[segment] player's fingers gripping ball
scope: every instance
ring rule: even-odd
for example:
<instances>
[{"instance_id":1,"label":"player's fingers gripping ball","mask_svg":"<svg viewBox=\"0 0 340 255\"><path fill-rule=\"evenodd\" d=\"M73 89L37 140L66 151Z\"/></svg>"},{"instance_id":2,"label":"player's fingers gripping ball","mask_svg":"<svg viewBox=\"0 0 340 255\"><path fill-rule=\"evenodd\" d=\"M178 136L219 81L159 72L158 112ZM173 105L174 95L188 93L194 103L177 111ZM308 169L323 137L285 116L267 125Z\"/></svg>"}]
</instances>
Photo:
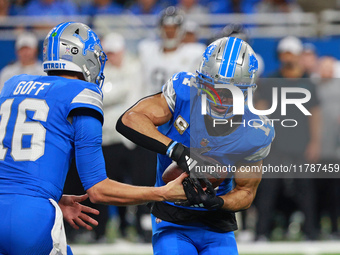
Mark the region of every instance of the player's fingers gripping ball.
<instances>
[{"instance_id":1,"label":"player's fingers gripping ball","mask_svg":"<svg viewBox=\"0 0 340 255\"><path fill-rule=\"evenodd\" d=\"M224 201L221 197L217 197L215 192L210 183L210 186L204 191L197 179L187 178L183 181L183 186L185 193L187 197L187 201L181 202L177 202L174 204L182 206L188 206L200 208L205 208L210 210L214 210L218 209L222 207L224 203Z\"/></svg>"},{"instance_id":2,"label":"player's fingers gripping ball","mask_svg":"<svg viewBox=\"0 0 340 255\"><path fill-rule=\"evenodd\" d=\"M173 141L168 145L167 155L176 162L171 163L168 167L164 172L162 176L163 181L166 183L173 180L178 177L181 173L186 172L190 175L190 178L195 179L199 179L203 187L210 185L214 188L218 186L222 183L226 176L222 176L216 170L217 166L222 167L222 164L216 160L210 157L201 155L211 150L211 147L197 148L189 148L180 143Z\"/></svg>"}]
</instances>

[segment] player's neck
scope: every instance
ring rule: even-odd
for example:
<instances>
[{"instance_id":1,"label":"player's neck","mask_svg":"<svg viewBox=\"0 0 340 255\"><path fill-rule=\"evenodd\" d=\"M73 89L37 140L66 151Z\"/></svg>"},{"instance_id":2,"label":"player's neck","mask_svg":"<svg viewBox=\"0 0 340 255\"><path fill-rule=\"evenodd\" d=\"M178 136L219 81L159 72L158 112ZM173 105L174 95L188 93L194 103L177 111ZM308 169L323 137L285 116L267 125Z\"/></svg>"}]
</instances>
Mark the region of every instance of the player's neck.
<instances>
[{"instance_id":1,"label":"player's neck","mask_svg":"<svg viewBox=\"0 0 340 255\"><path fill-rule=\"evenodd\" d=\"M81 73L76 73L72 74L64 73L62 74L59 75L59 76L67 79L71 79L82 80L84 81L83 74Z\"/></svg>"},{"instance_id":2,"label":"player's neck","mask_svg":"<svg viewBox=\"0 0 340 255\"><path fill-rule=\"evenodd\" d=\"M59 76L64 78L71 79L79 79L80 80L78 77L69 75L61 75Z\"/></svg>"}]
</instances>

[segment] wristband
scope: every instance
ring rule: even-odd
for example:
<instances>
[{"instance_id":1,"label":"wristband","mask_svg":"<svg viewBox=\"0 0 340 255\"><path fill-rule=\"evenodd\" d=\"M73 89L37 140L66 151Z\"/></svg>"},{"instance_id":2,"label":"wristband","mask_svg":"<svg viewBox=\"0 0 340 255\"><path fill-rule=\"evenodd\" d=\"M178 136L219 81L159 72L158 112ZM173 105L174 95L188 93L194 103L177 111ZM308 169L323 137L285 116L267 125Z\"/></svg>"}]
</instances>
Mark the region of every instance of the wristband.
<instances>
[{"instance_id":1,"label":"wristband","mask_svg":"<svg viewBox=\"0 0 340 255\"><path fill-rule=\"evenodd\" d=\"M174 141L171 141L167 148L166 156L167 155L168 157L172 157L171 156L173 149L178 142Z\"/></svg>"}]
</instances>

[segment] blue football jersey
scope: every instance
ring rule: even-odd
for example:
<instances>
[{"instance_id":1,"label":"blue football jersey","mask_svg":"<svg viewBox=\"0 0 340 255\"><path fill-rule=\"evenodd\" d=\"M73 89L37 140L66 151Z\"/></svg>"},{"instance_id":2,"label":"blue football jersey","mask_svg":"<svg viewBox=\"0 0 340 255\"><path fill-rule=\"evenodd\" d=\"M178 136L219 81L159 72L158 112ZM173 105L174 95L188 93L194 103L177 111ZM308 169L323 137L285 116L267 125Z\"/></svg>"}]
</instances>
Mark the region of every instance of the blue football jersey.
<instances>
[{"instance_id":1,"label":"blue football jersey","mask_svg":"<svg viewBox=\"0 0 340 255\"><path fill-rule=\"evenodd\" d=\"M21 194L53 199L59 201L62 194L65 180L71 160L74 155L75 130L68 119L69 113L75 108L91 108L103 116L102 105L102 91L94 84L79 80L75 80L54 76L43 76L19 75L12 78L5 83L0 95L0 113L1 117L0 128L0 194Z\"/></svg>"},{"instance_id":2,"label":"blue football jersey","mask_svg":"<svg viewBox=\"0 0 340 255\"><path fill-rule=\"evenodd\" d=\"M225 166L227 170L232 171L236 164L242 162L249 163L259 161L263 159L269 154L271 142L274 138L274 129L266 119L266 117L256 115L250 112L247 106L245 106L245 111L239 126L230 134L223 136L212 136L208 133L201 108L201 99L198 88L195 85L195 76L190 73L182 72L174 75L163 87L163 93L173 116L169 122L159 127L159 131L173 140L181 143L191 148L198 148L211 147L211 150L203 155L214 158ZM162 175L165 170L173 161L165 155L158 154L158 162L156 182L156 186L161 186L165 184L162 179ZM217 189L217 195L223 195L232 190L232 175L229 173L230 178L226 178ZM193 210L198 208L189 208Z\"/></svg>"}]
</instances>

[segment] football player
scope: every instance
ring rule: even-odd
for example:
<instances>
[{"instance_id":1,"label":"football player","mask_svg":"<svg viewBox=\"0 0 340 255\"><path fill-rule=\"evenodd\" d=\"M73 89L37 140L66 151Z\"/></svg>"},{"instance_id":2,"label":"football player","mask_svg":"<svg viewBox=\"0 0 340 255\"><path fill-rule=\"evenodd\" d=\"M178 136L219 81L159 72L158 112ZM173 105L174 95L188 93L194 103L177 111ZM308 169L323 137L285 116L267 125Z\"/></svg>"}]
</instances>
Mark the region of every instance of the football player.
<instances>
[{"instance_id":1,"label":"football player","mask_svg":"<svg viewBox=\"0 0 340 255\"><path fill-rule=\"evenodd\" d=\"M68 22L60 24L51 30L45 39L43 51L43 67L48 76L19 75L13 77L6 82L0 96L0 112L1 116L0 131L0 254L20 255L25 254L73 254L67 247L60 208L57 203L62 195L64 183L71 160L75 156L79 175L83 185L91 201L97 203L104 203L116 205L124 205L142 203L152 200L156 201L186 199L182 184L185 175L164 187L137 187L116 182L107 178L101 146L102 142L102 127L103 119L101 86L104 79L103 73L106 57L97 35L87 26L81 23ZM68 201L63 201L63 206L67 205Z\"/></svg>"},{"instance_id":2,"label":"football player","mask_svg":"<svg viewBox=\"0 0 340 255\"><path fill-rule=\"evenodd\" d=\"M138 53L143 69L143 82L147 95L160 92L163 85L171 75L180 71L194 72L198 68L198 64L202 53L205 49L205 45L198 43L181 43L185 33L184 26L185 16L181 10L173 6L169 6L162 12L158 22L159 22L159 27L160 38L156 40L146 39L140 42L138 46Z\"/></svg>"},{"instance_id":3,"label":"football player","mask_svg":"<svg viewBox=\"0 0 340 255\"><path fill-rule=\"evenodd\" d=\"M208 189L203 190L193 177L182 182L188 197L187 203L156 202L152 206L153 244L154 254L238 254L237 248L233 231L237 229L235 212L249 208L254 199L262 174L261 168L263 159L268 155L274 135L274 130L264 117L253 114L244 103L247 98L247 92L256 88L255 82L258 66L256 56L252 48L240 38L225 37L215 41L206 48L197 74L182 72L176 74L164 85L161 93L143 99L123 114L117 123L117 130L133 141L158 153L158 164L156 180L156 187L163 186L162 174L174 159L183 170L189 172L193 165L202 160L198 151L206 151L204 155L214 158L230 170L234 169L218 187L215 193L208 181L205 181ZM234 115L233 104L239 99L244 109L244 115ZM230 91L239 89L241 96L234 100ZM224 125L215 125L217 120Z\"/></svg>"}]
</instances>

